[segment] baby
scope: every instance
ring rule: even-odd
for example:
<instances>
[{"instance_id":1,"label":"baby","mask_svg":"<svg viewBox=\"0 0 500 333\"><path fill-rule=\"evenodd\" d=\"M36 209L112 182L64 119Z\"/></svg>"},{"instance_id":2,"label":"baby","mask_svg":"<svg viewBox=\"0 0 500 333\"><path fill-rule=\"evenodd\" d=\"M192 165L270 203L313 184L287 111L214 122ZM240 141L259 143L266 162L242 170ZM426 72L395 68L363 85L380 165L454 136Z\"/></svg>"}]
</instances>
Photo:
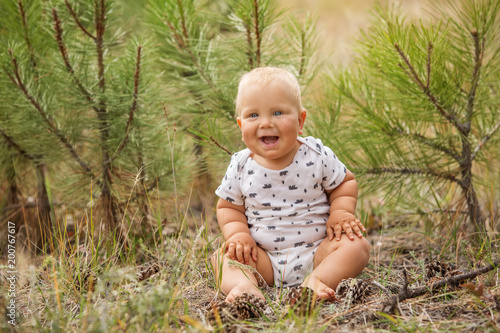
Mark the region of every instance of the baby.
<instances>
[{"instance_id":1,"label":"baby","mask_svg":"<svg viewBox=\"0 0 500 333\"><path fill-rule=\"evenodd\" d=\"M256 271L269 286L304 286L314 290L319 299L334 300L334 290L342 279L357 276L367 264L369 259L369 246L361 231L367 231L354 215L357 199L357 184L353 175L338 159L331 149L323 145L321 140L311 137L301 138L307 111L302 107L300 86L297 79L286 70L270 67L257 68L242 76L239 85L236 101L237 122L247 149L234 154L221 184L215 193L220 197L217 206L217 219L225 240L223 247L212 258L212 263L222 290L227 294L226 301L231 302L244 292L265 298L258 287L257 278L251 271ZM252 266L253 270L234 264L230 261Z\"/></svg>"}]
</instances>

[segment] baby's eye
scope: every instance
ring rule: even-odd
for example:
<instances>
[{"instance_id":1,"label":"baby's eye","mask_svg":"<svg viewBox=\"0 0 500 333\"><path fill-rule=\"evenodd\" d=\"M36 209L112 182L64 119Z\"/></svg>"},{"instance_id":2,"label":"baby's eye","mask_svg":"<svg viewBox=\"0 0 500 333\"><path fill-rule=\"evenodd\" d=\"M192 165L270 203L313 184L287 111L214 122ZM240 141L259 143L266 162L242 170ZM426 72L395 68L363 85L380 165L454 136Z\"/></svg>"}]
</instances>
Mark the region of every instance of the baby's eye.
<instances>
[{"instance_id":1,"label":"baby's eye","mask_svg":"<svg viewBox=\"0 0 500 333\"><path fill-rule=\"evenodd\" d=\"M275 116L279 116L283 114L283 112L281 111L275 111L274 114Z\"/></svg>"},{"instance_id":2,"label":"baby's eye","mask_svg":"<svg viewBox=\"0 0 500 333\"><path fill-rule=\"evenodd\" d=\"M258 114L254 113L248 116L251 118L255 118L258 117Z\"/></svg>"}]
</instances>

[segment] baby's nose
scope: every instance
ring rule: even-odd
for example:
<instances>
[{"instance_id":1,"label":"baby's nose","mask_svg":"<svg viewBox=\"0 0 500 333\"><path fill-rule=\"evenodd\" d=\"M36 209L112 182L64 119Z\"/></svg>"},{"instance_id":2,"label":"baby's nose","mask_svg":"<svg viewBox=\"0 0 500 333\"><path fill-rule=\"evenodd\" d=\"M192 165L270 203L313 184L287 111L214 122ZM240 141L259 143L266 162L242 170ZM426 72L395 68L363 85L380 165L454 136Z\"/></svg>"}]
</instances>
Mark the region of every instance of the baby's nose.
<instances>
[{"instance_id":1,"label":"baby's nose","mask_svg":"<svg viewBox=\"0 0 500 333\"><path fill-rule=\"evenodd\" d=\"M269 117L263 117L261 118L260 127L263 128L272 127L274 126L271 118Z\"/></svg>"}]
</instances>

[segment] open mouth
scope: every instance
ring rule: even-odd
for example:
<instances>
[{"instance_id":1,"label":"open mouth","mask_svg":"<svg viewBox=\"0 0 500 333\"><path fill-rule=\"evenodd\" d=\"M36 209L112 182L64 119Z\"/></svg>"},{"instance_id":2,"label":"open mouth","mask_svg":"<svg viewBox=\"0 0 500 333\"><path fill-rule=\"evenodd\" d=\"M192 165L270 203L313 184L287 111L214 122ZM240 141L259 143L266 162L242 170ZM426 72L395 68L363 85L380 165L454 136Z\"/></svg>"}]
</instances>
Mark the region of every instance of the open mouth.
<instances>
[{"instance_id":1,"label":"open mouth","mask_svg":"<svg viewBox=\"0 0 500 333\"><path fill-rule=\"evenodd\" d=\"M261 139L260 140L263 144L268 146L273 145L277 143L279 139L279 137L275 136L264 136L259 138Z\"/></svg>"}]
</instances>

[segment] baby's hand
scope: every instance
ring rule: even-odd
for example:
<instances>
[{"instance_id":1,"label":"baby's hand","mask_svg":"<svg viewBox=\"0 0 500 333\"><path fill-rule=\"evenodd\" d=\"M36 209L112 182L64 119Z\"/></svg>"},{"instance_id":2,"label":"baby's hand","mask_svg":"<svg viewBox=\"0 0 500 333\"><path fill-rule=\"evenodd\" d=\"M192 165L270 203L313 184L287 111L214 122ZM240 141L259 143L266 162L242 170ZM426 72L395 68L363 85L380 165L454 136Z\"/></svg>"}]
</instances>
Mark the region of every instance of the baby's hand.
<instances>
[{"instance_id":1,"label":"baby's hand","mask_svg":"<svg viewBox=\"0 0 500 333\"><path fill-rule=\"evenodd\" d=\"M365 227L361 223L354 215L349 212L345 211L335 211L331 213L329 218L327 222L327 234L329 239L331 240L335 237L337 241L341 240L342 231L346 231L345 232L349 239L354 240L354 233L360 238L364 237L361 231L366 232Z\"/></svg>"},{"instance_id":2,"label":"baby's hand","mask_svg":"<svg viewBox=\"0 0 500 333\"><path fill-rule=\"evenodd\" d=\"M255 241L250 234L244 232L240 232L233 235L225 242L226 252L230 258L239 262L243 264L250 264L250 258L257 262L257 246Z\"/></svg>"}]
</instances>

